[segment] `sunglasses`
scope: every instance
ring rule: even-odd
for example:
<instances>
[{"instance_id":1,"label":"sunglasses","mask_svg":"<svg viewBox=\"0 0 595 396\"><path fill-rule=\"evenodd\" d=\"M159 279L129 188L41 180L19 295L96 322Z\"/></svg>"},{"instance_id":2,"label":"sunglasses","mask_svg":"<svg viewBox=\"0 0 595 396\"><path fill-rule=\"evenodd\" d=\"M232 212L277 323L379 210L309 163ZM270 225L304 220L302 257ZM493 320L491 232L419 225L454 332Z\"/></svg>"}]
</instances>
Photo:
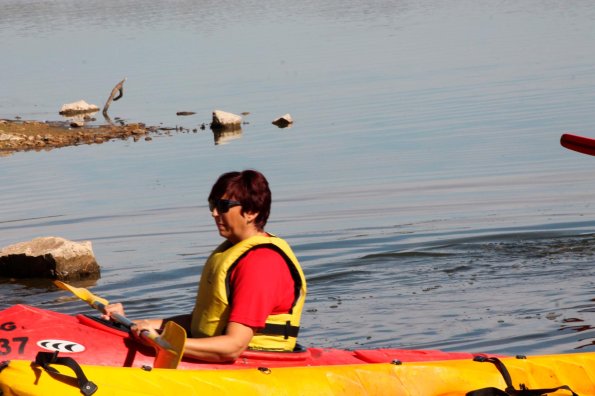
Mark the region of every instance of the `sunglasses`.
<instances>
[{"instance_id":1,"label":"sunglasses","mask_svg":"<svg viewBox=\"0 0 595 396\"><path fill-rule=\"evenodd\" d=\"M209 209L212 213L215 207L220 214L228 212L230 208L237 206L241 206L241 203L239 201L223 199L211 199L213 200L209 200Z\"/></svg>"}]
</instances>

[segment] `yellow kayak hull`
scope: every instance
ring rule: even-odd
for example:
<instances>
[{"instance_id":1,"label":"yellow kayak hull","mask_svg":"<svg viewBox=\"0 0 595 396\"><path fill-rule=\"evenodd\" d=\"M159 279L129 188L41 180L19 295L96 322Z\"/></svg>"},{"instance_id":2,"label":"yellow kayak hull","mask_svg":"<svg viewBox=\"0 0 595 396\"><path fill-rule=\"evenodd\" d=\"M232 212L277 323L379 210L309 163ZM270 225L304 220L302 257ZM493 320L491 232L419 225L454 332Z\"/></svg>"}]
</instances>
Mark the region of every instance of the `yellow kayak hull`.
<instances>
[{"instance_id":1,"label":"yellow kayak hull","mask_svg":"<svg viewBox=\"0 0 595 396\"><path fill-rule=\"evenodd\" d=\"M465 360L448 360L448 361L392 363L306 367L215 370L186 370L127 368L120 368L100 366L81 366L86 377L98 386L94 395L198 395L202 396L245 395L289 396L298 395L386 395L399 396L464 395L470 391L491 387L505 390L506 383L501 373L493 363ZM572 354L539 356L529 357L525 359L509 358L500 359L510 374L513 386L518 390L522 383L529 389L550 388L566 385L579 395L595 395L595 353L578 353ZM52 365L60 373L50 373L29 361L9 361L0 372L0 388L3 396L21 395L81 395L73 371L65 366ZM559 390L547 394L554 395L570 395L569 390Z\"/></svg>"}]
</instances>

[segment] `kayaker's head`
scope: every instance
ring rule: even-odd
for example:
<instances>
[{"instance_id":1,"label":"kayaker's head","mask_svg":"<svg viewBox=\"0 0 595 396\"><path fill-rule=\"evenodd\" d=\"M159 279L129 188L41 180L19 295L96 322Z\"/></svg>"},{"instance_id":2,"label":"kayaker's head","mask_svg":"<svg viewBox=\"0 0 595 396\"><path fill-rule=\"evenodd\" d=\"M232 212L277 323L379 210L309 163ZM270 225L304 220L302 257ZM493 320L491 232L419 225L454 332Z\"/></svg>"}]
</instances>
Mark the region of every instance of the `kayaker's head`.
<instances>
[{"instance_id":1,"label":"kayaker's head","mask_svg":"<svg viewBox=\"0 0 595 396\"><path fill-rule=\"evenodd\" d=\"M270 213L271 201L271 194L267 180L263 174L254 170L245 170L241 172L234 171L226 173L220 176L213 186L208 198L209 207L221 236L227 239L234 244L255 235L264 233L264 229Z\"/></svg>"}]
</instances>

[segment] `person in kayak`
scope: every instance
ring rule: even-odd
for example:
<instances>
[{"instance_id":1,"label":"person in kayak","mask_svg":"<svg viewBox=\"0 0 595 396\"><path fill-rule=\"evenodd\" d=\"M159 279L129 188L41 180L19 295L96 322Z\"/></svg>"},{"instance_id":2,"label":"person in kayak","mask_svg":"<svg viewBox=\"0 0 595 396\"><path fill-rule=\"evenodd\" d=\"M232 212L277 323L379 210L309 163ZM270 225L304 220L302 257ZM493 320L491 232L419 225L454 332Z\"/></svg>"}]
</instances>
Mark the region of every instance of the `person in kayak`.
<instances>
[{"instance_id":1,"label":"person in kayak","mask_svg":"<svg viewBox=\"0 0 595 396\"><path fill-rule=\"evenodd\" d=\"M186 329L188 336L185 346L184 356L211 362L226 362L236 360L245 349L272 351L291 351L295 348L306 292L306 282L301 266L287 242L263 230L270 214L271 196L268 181L262 173L254 170L245 170L241 172L229 172L220 176L213 186L208 199L209 209L220 234L225 240L208 258L201 275L193 313L162 319L135 320L134 334L138 335L142 330L158 331L171 319ZM107 305L107 317L112 313L125 314L121 303Z\"/></svg>"}]
</instances>

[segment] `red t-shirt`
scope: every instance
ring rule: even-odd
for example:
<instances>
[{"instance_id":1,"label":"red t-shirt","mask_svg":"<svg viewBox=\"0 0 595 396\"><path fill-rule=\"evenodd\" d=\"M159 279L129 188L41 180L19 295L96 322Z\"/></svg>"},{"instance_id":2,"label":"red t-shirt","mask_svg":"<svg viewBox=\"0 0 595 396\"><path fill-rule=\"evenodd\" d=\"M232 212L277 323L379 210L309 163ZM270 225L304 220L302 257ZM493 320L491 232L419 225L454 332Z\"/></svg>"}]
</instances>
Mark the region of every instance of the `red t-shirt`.
<instances>
[{"instance_id":1,"label":"red t-shirt","mask_svg":"<svg viewBox=\"0 0 595 396\"><path fill-rule=\"evenodd\" d=\"M266 319L270 314L288 313L291 308L294 300L294 282L287 264L281 255L272 249L261 247L249 251L247 255L241 259L233 270L230 277L231 297L231 304L229 321L238 323L255 328L260 328L264 327Z\"/></svg>"}]
</instances>

